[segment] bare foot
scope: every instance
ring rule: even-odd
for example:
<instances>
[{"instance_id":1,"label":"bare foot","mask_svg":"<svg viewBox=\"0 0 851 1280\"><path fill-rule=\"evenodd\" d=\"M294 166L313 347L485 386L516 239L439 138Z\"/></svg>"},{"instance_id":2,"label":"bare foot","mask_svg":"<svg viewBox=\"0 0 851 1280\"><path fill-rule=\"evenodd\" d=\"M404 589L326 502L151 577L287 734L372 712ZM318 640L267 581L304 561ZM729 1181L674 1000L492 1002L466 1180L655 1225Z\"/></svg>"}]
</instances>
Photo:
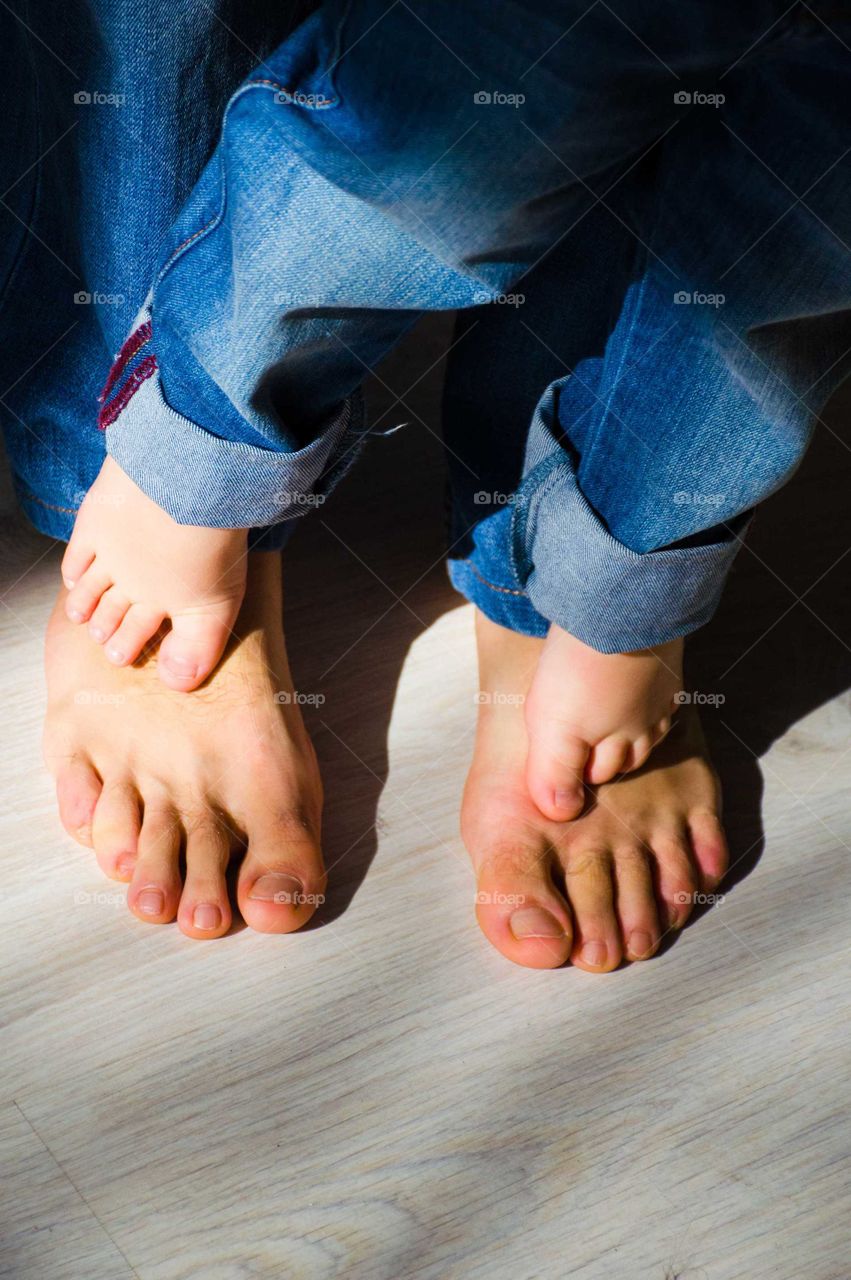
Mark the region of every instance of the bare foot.
<instances>
[{"instance_id":1,"label":"bare foot","mask_svg":"<svg viewBox=\"0 0 851 1280\"><path fill-rule=\"evenodd\" d=\"M665 931L684 926L697 892L712 892L726 870L728 855L721 823L717 780L707 760L696 715L677 724L643 771L599 789L592 810L577 821L559 824L543 817L530 796L526 780L527 739L524 706L545 642L512 633L476 614L481 690L476 746L462 806L462 834L473 861L477 879L477 918L484 933L499 951L514 962L534 968L554 968L567 961L591 972L609 972L624 959L643 960L655 952Z\"/></svg>"},{"instance_id":2,"label":"bare foot","mask_svg":"<svg viewBox=\"0 0 851 1280\"><path fill-rule=\"evenodd\" d=\"M578 817L586 801L585 783L599 785L640 767L670 728L672 712L682 685L683 640L677 639L655 648L624 654L601 654L553 624L544 645L526 704L526 719L529 741L527 781L530 794L542 813L556 822Z\"/></svg>"},{"instance_id":3,"label":"bare foot","mask_svg":"<svg viewBox=\"0 0 851 1280\"><path fill-rule=\"evenodd\" d=\"M242 859L236 888L240 913L252 928L265 932L288 932L302 927L322 900L326 880L320 849L321 785L314 753L293 695L281 624L280 557L270 552L249 556L248 594L237 624L237 637L207 686L189 695L164 689L152 664L117 669L66 616L64 591L57 602L46 636L48 710L45 731L45 757L56 782L61 820L68 833L93 849L106 875L129 884L127 906L140 921L161 925L175 919L189 938L214 938L226 933L232 920L224 873L234 853Z\"/></svg>"},{"instance_id":4,"label":"bare foot","mask_svg":"<svg viewBox=\"0 0 851 1280\"><path fill-rule=\"evenodd\" d=\"M75 624L88 622L91 639L104 646L107 658L118 667L133 664L167 619L172 624L159 649L158 670L163 683L178 691L195 690L212 671L225 649L245 591L246 531L181 526L136 486L109 456L81 506L62 565L62 576L68 591L65 616Z\"/></svg>"}]
</instances>

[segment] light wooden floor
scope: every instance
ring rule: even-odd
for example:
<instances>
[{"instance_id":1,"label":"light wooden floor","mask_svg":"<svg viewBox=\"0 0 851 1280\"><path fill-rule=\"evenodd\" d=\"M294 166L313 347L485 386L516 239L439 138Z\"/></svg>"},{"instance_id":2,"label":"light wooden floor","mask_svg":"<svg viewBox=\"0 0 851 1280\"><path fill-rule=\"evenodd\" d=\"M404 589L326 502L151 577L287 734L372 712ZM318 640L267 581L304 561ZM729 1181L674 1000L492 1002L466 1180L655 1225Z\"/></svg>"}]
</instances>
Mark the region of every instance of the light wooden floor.
<instances>
[{"instance_id":1,"label":"light wooden floor","mask_svg":"<svg viewBox=\"0 0 851 1280\"><path fill-rule=\"evenodd\" d=\"M297 685L313 689L325 670L326 705L311 719L326 776L332 893L319 926L283 939L240 932L206 945L136 923L90 857L61 834L39 757L40 637L55 586L58 555L45 540L9 525L4 548L2 722L2 962L5 1022L0 1114L4 1243L0 1274L28 1280L302 1280L675 1280L847 1280L851 1276L848 971L851 719L849 452L824 430L807 468L766 513L736 571L721 618L700 641L694 672L699 689L725 689L725 707L709 716L724 775L737 868L726 898L658 959L602 979L571 970L537 973L514 968L486 946L472 920L472 883L457 831L457 807L474 724L471 613L449 590L441 566L439 447L421 426L373 444L370 459L292 548L288 623ZM434 424L436 388L429 379L408 399ZM847 403L831 417L837 430L851 418ZM414 379L397 367L399 391Z\"/></svg>"}]
</instances>

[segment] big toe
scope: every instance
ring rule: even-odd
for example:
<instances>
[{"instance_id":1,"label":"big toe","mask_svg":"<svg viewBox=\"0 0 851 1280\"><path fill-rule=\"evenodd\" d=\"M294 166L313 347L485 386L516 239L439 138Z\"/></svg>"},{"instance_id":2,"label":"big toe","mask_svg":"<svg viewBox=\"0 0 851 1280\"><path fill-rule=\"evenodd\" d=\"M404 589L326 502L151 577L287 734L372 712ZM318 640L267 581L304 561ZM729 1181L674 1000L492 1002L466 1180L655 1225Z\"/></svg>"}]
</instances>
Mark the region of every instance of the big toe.
<instances>
[{"instance_id":1,"label":"big toe","mask_svg":"<svg viewBox=\"0 0 851 1280\"><path fill-rule=\"evenodd\" d=\"M481 929L492 945L508 959L523 966L539 969L555 968L564 964L571 950L572 924L568 906L551 879L549 860L545 848L519 846L486 854L481 862L473 855L478 865L476 901L476 916Z\"/></svg>"},{"instance_id":2,"label":"big toe","mask_svg":"<svg viewBox=\"0 0 851 1280\"><path fill-rule=\"evenodd\" d=\"M172 618L172 628L161 644L158 659L158 672L161 679L168 687L177 691L188 692L198 687L212 672L221 658L232 632L240 600L224 602L213 607L177 615Z\"/></svg>"},{"instance_id":3,"label":"big toe","mask_svg":"<svg viewBox=\"0 0 851 1280\"><path fill-rule=\"evenodd\" d=\"M547 722L537 723L533 720L529 724L529 746L526 777L529 794L542 814L553 821L567 821L578 817L584 808L586 794L584 780L585 769L589 754L589 744L577 736L564 732L556 725Z\"/></svg>"},{"instance_id":4,"label":"big toe","mask_svg":"<svg viewBox=\"0 0 851 1280\"><path fill-rule=\"evenodd\" d=\"M251 928L263 933L288 933L302 928L325 899L326 877L320 849L307 823L299 815L285 816L278 820L273 819L250 830L248 846L238 877L237 897L242 917Z\"/></svg>"}]
</instances>

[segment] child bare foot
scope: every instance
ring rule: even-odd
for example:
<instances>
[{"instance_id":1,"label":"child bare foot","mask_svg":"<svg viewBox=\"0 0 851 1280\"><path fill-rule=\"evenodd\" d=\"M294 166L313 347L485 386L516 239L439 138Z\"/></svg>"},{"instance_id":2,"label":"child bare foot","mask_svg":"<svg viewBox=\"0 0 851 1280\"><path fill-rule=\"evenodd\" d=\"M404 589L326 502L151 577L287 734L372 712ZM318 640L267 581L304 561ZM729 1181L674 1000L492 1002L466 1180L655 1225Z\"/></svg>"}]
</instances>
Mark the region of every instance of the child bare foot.
<instances>
[{"instance_id":1,"label":"child bare foot","mask_svg":"<svg viewBox=\"0 0 851 1280\"><path fill-rule=\"evenodd\" d=\"M62 575L67 589L66 612L70 622L87 623L91 639L104 646L107 658L117 666L131 665L168 619L172 626L159 648L158 672L163 682L176 691L191 691L200 685L215 667L224 650L245 592L247 532L180 525L136 486L111 458L106 459L97 479L82 504L62 564Z\"/></svg>"},{"instance_id":2,"label":"child bare foot","mask_svg":"<svg viewBox=\"0 0 851 1280\"><path fill-rule=\"evenodd\" d=\"M727 868L728 854L721 822L718 782L707 759L697 715L687 716L667 737L654 758L654 766L598 789L591 809L574 823L555 823L543 817L530 798L524 774L528 747L522 701L532 680L545 642L506 630L478 614L476 619L481 689L476 744L463 802L460 828L477 876L477 921L490 942L512 962L534 968L556 968L567 961L593 974L613 971L623 959L637 962L653 955L665 933L684 926L699 893L714 892Z\"/></svg>"},{"instance_id":3,"label":"child bare foot","mask_svg":"<svg viewBox=\"0 0 851 1280\"><path fill-rule=\"evenodd\" d=\"M601 654L553 624L541 650L538 666L526 702L526 724L530 743L526 777L530 795L542 813L555 822L576 818L585 806L585 784L599 785L640 767L670 728L672 712L682 685L683 642L680 638L650 649L624 654Z\"/></svg>"}]
</instances>

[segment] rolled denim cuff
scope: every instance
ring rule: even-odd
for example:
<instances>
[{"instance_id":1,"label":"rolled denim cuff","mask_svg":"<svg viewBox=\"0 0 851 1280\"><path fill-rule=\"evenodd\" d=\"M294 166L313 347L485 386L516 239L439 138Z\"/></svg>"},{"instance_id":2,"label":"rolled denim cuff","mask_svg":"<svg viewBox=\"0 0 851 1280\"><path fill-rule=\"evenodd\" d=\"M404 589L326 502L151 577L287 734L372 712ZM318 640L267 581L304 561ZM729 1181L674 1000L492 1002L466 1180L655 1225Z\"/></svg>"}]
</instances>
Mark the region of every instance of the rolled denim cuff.
<instances>
[{"instance_id":1,"label":"rolled denim cuff","mask_svg":"<svg viewBox=\"0 0 851 1280\"><path fill-rule=\"evenodd\" d=\"M582 494L570 457L549 432L539 409L533 424L527 455L527 471L513 515L514 555L530 601L538 612L600 653L628 652L653 646L690 633L709 621L717 608L728 572L739 549L748 518L712 543L637 553L613 537Z\"/></svg>"},{"instance_id":2,"label":"rolled denim cuff","mask_svg":"<svg viewBox=\"0 0 851 1280\"><path fill-rule=\"evenodd\" d=\"M359 400L346 401L337 415L319 427L316 437L305 447L291 452L266 449L217 437L170 407L164 397L156 357L150 349L150 315L143 310L129 339L117 357L102 397L101 424L106 434L107 452L139 487L180 524L225 528L256 528L293 520L318 506L357 452L361 439Z\"/></svg>"}]
</instances>

